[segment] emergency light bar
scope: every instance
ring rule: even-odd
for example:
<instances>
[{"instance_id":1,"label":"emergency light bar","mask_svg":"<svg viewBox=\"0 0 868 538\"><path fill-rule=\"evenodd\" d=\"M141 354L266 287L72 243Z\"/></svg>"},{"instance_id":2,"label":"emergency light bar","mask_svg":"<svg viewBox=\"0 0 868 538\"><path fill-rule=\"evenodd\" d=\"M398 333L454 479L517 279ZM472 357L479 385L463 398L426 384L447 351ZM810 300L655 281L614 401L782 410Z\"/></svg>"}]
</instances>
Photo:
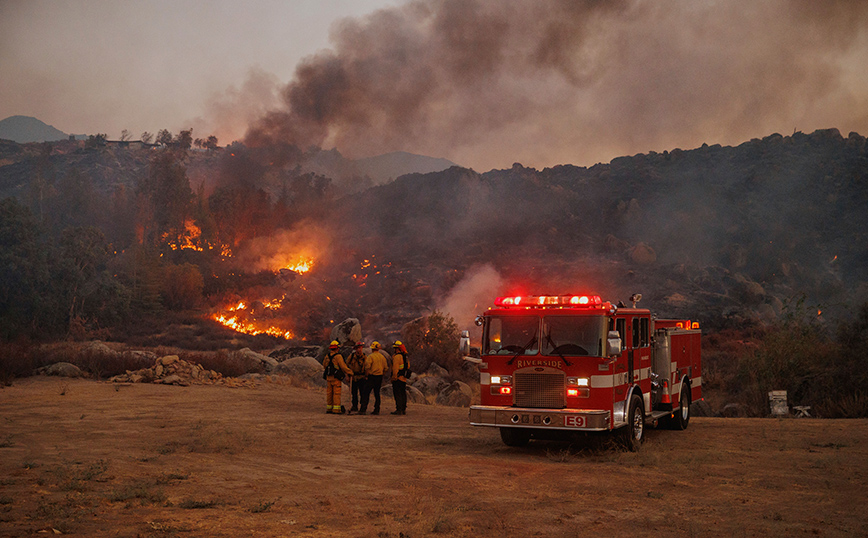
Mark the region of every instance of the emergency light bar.
<instances>
[{"instance_id":1,"label":"emergency light bar","mask_svg":"<svg viewBox=\"0 0 868 538\"><path fill-rule=\"evenodd\" d=\"M495 305L502 307L534 307L557 306L580 307L602 307L602 301L600 296L592 295L569 295L547 296L515 296L499 297L495 299Z\"/></svg>"}]
</instances>

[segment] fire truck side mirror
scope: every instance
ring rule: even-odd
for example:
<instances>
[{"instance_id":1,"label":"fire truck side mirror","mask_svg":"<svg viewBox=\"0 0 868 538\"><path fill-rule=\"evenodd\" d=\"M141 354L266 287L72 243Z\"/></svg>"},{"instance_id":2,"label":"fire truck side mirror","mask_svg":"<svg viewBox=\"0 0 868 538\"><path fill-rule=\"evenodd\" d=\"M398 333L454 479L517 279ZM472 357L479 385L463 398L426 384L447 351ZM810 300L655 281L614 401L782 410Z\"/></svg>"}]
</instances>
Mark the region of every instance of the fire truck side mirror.
<instances>
[{"instance_id":1,"label":"fire truck side mirror","mask_svg":"<svg viewBox=\"0 0 868 538\"><path fill-rule=\"evenodd\" d=\"M608 349L608 355L611 356L620 355L622 352L622 342L619 331L609 331L607 339Z\"/></svg>"},{"instance_id":2,"label":"fire truck side mirror","mask_svg":"<svg viewBox=\"0 0 868 538\"><path fill-rule=\"evenodd\" d=\"M475 324L478 326L482 326L484 323L484 317L480 315L477 315L475 319Z\"/></svg>"},{"instance_id":3,"label":"fire truck side mirror","mask_svg":"<svg viewBox=\"0 0 868 538\"><path fill-rule=\"evenodd\" d=\"M462 356L466 356L470 355L470 340L469 331L464 330L460 332L459 347L459 351Z\"/></svg>"}]
</instances>

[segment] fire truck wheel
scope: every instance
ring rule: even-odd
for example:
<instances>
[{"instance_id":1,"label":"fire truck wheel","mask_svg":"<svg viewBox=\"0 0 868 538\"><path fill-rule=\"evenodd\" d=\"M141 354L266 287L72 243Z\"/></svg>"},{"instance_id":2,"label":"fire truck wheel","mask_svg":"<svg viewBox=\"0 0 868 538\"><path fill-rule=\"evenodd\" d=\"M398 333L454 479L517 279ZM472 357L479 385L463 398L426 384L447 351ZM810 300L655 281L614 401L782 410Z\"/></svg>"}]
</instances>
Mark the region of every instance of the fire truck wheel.
<instances>
[{"instance_id":1,"label":"fire truck wheel","mask_svg":"<svg viewBox=\"0 0 868 538\"><path fill-rule=\"evenodd\" d=\"M627 418L627 425L623 428L621 433L623 445L630 451L638 451L644 438L644 412L641 398L635 394L631 396Z\"/></svg>"},{"instance_id":2,"label":"fire truck wheel","mask_svg":"<svg viewBox=\"0 0 868 538\"><path fill-rule=\"evenodd\" d=\"M690 386L685 383L682 389L680 397L680 409L676 411L675 415L668 423L669 427L674 430L683 430L687 428L690 418Z\"/></svg>"},{"instance_id":3,"label":"fire truck wheel","mask_svg":"<svg viewBox=\"0 0 868 538\"><path fill-rule=\"evenodd\" d=\"M515 428L500 428L500 433L502 441L508 446L513 447L519 447L527 445L530 439L530 433L528 430Z\"/></svg>"}]
</instances>

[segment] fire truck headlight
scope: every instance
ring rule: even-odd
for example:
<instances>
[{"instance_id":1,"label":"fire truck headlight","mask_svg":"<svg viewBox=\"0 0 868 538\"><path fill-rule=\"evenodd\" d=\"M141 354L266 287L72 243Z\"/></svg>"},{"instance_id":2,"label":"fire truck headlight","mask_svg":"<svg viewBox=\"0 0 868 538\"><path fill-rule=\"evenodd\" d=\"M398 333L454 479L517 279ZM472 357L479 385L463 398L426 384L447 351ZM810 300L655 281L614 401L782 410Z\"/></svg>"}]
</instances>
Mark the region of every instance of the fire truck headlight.
<instances>
[{"instance_id":1,"label":"fire truck headlight","mask_svg":"<svg viewBox=\"0 0 868 538\"><path fill-rule=\"evenodd\" d=\"M490 381L491 384L500 384L501 382L501 376L491 376Z\"/></svg>"},{"instance_id":2,"label":"fire truck headlight","mask_svg":"<svg viewBox=\"0 0 868 538\"><path fill-rule=\"evenodd\" d=\"M589 387L589 378L569 377L567 379L567 385L572 386L585 387Z\"/></svg>"}]
</instances>

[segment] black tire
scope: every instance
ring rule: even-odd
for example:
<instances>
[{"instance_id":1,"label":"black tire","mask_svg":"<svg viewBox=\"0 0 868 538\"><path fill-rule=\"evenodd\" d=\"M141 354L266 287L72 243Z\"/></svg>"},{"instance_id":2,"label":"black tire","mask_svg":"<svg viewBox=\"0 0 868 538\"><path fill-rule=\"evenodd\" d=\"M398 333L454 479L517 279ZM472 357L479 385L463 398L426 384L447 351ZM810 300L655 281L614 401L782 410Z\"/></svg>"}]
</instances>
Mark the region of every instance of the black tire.
<instances>
[{"instance_id":1,"label":"black tire","mask_svg":"<svg viewBox=\"0 0 868 538\"><path fill-rule=\"evenodd\" d=\"M505 427L501 427L500 432L501 438L504 444L511 447L521 447L527 445L530 439L530 432L525 429Z\"/></svg>"},{"instance_id":2,"label":"black tire","mask_svg":"<svg viewBox=\"0 0 868 538\"><path fill-rule=\"evenodd\" d=\"M691 389L689 384L685 383L684 382L680 396L680 408L674 412L675 416L668 420L667 424L670 429L677 430L683 430L687 428L690 420Z\"/></svg>"},{"instance_id":3,"label":"black tire","mask_svg":"<svg viewBox=\"0 0 868 538\"><path fill-rule=\"evenodd\" d=\"M638 451L644 439L644 431L645 427L644 416L644 411L641 397L635 394L630 397L627 418L627 425L622 428L620 434L622 443L629 451Z\"/></svg>"}]
</instances>

